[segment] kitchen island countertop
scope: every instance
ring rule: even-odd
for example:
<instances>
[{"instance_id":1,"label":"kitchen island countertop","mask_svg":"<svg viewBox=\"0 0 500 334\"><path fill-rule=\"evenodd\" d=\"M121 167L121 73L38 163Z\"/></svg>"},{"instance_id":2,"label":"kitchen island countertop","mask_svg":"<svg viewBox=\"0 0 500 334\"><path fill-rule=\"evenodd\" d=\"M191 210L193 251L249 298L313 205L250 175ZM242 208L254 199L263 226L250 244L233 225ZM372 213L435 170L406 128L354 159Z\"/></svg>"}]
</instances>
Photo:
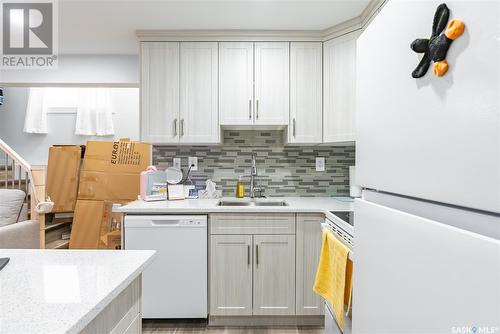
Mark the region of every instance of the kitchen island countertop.
<instances>
[{"instance_id":1,"label":"kitchen island countertop","mask_svg":"<svg viewBox=\"0 0 500 334\"><path fill-rule=\"evenodd\" d=\"M10 261L0 272L0 333L78 333L83 329L133 281L138 277L153 258L155 252L146 250L142 251L86 250L26 250L0 249L0 257L10 257Z\"/></svg>"}]
</instances>

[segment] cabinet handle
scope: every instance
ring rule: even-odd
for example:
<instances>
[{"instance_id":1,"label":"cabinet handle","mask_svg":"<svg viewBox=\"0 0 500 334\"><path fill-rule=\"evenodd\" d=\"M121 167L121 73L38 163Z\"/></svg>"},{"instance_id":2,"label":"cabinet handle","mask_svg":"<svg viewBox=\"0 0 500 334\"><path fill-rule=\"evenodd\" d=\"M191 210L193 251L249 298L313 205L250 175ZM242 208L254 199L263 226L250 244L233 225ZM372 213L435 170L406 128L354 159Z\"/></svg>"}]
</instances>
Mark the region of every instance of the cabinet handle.
<instances>
[{"instance_id":1,"label":"cabinet handle","mask_svg":"<svg viewBox=\"0 0 500 334\"><path fill-rule=\"evenodd\" d=\"M178 121L176 117L173 122L174 132L173 130L174 134L174 135L172 136L177 137L178 133L177 129L177 125Z\"/></svg>"},{"instance_id":2,"label":"cabinet handle","mask_svg":"<svg viewBox=\"0 0 500 334\"><path fill-rule=\"evenodd\" d=\"M250 262L250 251L251 253L250 247L251 249L250 245L247 245L247 263L248 265L252 264Z\"/></svg>"},{"instance_id":3,"label":"cabinet handle","mask_svg":"<svg viewBox=\"0 0 500 334\"><path fill-rule=\"evenodd\" d=\"M293 118L293 137L296 137L296 120L297 119Z\"/></svg>"},{"instance_id":4,"label":"cabinet handle","mask_svg":"<svg viewBox=\"0 0 500 334\"><path fill-rule=\"evenodd\" d=\"M256 118L258 121L259 117L259 100L256 100Z\"/></svg>"},{"instance_id":5,"label":"cabinet handle","mask_svg":"<svg viewBox=\"0 0 500 334\"><path fill-rule=\"evenodd\" d=\"M259 251L258 244L256 244L256 264L258 267L259 263Z\"/></svg>"},{"instance_id":6,"label":"cabinet handle","mask_svg":"<svg viewBox=\"0 0 500 334\"><path fill-rule=\"evenodd\" d=\"M184 136L184 119L181 119L180 122L180 135L181 137Z\"/></svg>"},{"instance_id":7,"label":"cabinet handle","mask_svg":"<svg viewBox=\"0 0 500 334\"><path fill-rule=\"evenodd\" d=\"M249 118L251 121L252 117L252 102L250 98L249 103Z\"/></svg>"}]
</instances>

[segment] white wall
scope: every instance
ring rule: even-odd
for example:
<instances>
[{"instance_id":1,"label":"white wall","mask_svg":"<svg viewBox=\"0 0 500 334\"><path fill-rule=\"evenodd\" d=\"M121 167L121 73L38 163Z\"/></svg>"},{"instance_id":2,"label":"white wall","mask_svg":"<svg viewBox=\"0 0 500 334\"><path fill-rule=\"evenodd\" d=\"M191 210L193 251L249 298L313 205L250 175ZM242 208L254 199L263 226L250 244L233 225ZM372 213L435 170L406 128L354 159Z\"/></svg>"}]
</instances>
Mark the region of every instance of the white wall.
<instances>
[{"instance_id":1,"label":"white wall","mask_svg":"<svg viewBox=\"0 0 500 334\"><path fill-rule=\"evenodd\" d=\"M139 83L139 57L136 55L59 55L59 63L57 69L0 70L0 83L34 83L39 84L43 83L86 84L97 84L134 86L138 87Z\"/></svg>"},{"instance_id":2,"label":"white wall","mask_svg":"<svg viewBox=\"0 0 500 334\"><path fill-rule=\"evenodd\" d=\"M76 114L48 114L49 134L29 134L23 132L24 120L29 88L6 88L4 92L4 105L0 107L0 138L4 141L30 163L34 165L47 165L48 149L53 144L83 144L88 140L112 140L126 137L132 140L139 140L139 88L110 88L112 102L116 108L113 117L115 128L115 136L98 137L90 136L78 136L74 135Z\"/></svg>"}]
</instances>

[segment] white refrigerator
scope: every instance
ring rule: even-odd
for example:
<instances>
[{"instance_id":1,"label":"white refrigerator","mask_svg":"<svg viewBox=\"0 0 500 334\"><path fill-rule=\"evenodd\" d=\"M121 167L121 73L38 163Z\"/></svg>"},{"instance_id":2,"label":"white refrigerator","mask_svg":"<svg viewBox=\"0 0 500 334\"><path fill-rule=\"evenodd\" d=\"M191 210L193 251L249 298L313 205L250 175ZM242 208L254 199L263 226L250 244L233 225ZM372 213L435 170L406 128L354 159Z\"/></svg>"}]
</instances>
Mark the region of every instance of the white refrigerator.
<instances>
[{"instance_id":1,"label":"white refrigerator","mask_svg":"<svg viewBox=\"0 0 500 334\"><path fill-rule=\"evenodd\" d=\"M435 77L431 67L426 75L419 79L412 78L411 73L422 57L410 50L410 43L417 38L430 38L435 9L443 1L423 0L388 0L377 15L360 36L357 43L357 130L356 149L357 181L363 188L363 197L355 203L355 264L353 302L353 334L396 333L500 333L500 51L500 1L446 1L453 18L464 20L465 33L451 44L447 57L450 71L443 77Z\"/></svg>"}]
</instances>

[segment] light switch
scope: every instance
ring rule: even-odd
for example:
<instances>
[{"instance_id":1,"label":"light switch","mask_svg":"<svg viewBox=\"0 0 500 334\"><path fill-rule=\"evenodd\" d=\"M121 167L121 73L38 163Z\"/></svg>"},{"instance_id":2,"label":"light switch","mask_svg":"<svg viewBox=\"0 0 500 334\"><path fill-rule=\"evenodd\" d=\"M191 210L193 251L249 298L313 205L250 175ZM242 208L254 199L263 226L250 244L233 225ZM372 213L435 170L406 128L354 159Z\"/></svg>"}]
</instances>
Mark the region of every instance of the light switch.
<instances>
[{"instance_id":1,"label":"light switch","mask_svg":"<svg viewBox=\"0 0 500 334\"><path fill-rule=\"evenodd\" d=\"M325 157L316 157L316 171L323 172L321 171L325 171Z\"/></svg>"},{"instance_id":2,"label":"light switch","mask_svg":"<svg viewBox=\"0 0 500 334\"><path fill-rule=\"evenodd\" d=\"M179 169L181 169L181 158L173 158L173 167Z\"/></svg>"}]
</instances>

